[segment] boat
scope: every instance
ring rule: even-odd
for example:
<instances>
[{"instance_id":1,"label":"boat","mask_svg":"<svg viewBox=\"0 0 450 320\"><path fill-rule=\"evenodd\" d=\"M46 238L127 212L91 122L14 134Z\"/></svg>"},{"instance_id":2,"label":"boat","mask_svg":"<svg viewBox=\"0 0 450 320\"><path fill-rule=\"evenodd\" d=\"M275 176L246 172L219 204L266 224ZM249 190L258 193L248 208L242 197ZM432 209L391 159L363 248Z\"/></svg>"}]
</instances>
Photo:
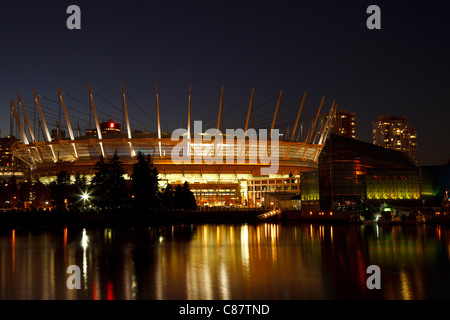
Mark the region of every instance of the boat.
<instances>
[{"instance_id":1,"label":"boat","mask_svg":"<svg viewBox=\"0 0 450 320\"><path fill-rule=\"evenodd\" d=\"M390 212L384 212L381 218L378 219L377 222L378 225L400 225L404 222L393 212L389 211Z\"/></svg>"},{"instance_id":2,"label":"boat","mask_svg":"<svg viewBox=\"0 0 450 320\"><path fill-rule=\"evenodd\" d=\"M375 224L376 222L375 220L371 220L367 219L363 216L358 217L360 218L360 223L364 225L368 225Z\"/></svg>"},{"instance_id":3,"label":"boat","mask_svg":"<svg viewBox=\"0 0 450 320\"><path fill-rule=\"evenodd\" d=\"M375 224L378 222L374 220L367 220L367 219L363 221L363 225L370 225Z\"/></svg>"},{"instance_id":4,"label":"boat","mask_svg":"<svg viewBox=\"0 0 450 320\"><path fill-rule=\"evenodd\" d=\"M353 214L349 217L348 222L350 223L359 224L363 224L365 220L366 219L362 216L358 214Z\"/></svg>"},{"instance_id":5,"label":"boat","mask_svg":"<svg viewBox=\"0 0 450 320\"><path fill-rule=\"evenodd\" d=\"M415 225L424 224L426 221L426 219L424 215L419 211L417 212L410 212L410 214L404 218L404 224L411 225Z\"/></svg>"}]
</instances>

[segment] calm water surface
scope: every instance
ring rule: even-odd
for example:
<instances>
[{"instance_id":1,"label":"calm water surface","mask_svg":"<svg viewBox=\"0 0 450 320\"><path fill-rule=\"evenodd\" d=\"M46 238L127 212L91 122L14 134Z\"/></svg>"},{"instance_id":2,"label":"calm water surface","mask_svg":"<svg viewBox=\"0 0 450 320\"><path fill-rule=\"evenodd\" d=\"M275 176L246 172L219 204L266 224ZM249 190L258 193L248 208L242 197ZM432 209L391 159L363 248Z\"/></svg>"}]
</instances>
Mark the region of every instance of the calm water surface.
<instances>
[{"instance_id":1,"label":"calm water surface","mask_svg":"<svg viewBox=\"0 0 450 320\"><path fill-rule=\"evenodd\" d=\"M210 225L145 226L134 228L81 228L0 230L0 299L50 300L57 299L140 299L212 299L216 300L243 299L396 299L450 299L450 229L437 226L380 227L375 226L295 224L225 225ZM366 272L368 265L378 265L381 269L381 290L367 290L366 281L369 276ZM69 290L65 284L69 276L66 272L69 265L79 265L81 272L81 290Z\"/></svg>"}]
</instances>

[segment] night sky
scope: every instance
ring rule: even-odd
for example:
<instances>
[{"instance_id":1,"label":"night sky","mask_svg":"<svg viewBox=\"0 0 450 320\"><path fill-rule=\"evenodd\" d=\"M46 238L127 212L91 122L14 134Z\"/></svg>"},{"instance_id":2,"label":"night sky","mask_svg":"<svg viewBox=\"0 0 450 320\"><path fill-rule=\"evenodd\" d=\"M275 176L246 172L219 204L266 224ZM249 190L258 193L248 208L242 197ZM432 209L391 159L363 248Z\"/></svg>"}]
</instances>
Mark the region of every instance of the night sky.
<instances>
[{"instance_id":1,"label":"night sky","mask_svg":"<svg viewBox=\"0 0 450 320\"><path fill-rule=\"evenodd\" d=\"M325 110L329 110L334 99L340 108L356 113L356 134L358 139L372 142L372 122L381 114L406 116L410 125L418 129L419 165L439 165L450 160L450 8L447 1L271 1L134 1L14 1L2 2L0 9L0 127L2 136L10 135L9 99L17 100L17 92L21 94L28 110L33 109L33 88L46 99L40 98L42 103L57 116L58 84L67 95L65 99L75 122L86 128L88 109L88 83L94 88L96 105L101 110L100 119L107 120L107 114L121 122L121 83L135 102L128 101L133 127L155 128L155 87L157 83L161 98L163 127L171 130L186 126L187 91L192 84L192 120L202 119L215 128L219 103L217 98L224 85L224 127L243 128L251 90L255 87L255 116L270 123L275 107L277 94L283 89L281 121L291 121L304 92L308 93L305 117L311 117L319 105L320 99L325 96ZM381 30L368 30L366 8L373 3L381 7ZM81 8L81 30L68 30L66 8L74 3ZM48 121L50 126L55 126L53 119Z\"/></svg>"}]
</instances>

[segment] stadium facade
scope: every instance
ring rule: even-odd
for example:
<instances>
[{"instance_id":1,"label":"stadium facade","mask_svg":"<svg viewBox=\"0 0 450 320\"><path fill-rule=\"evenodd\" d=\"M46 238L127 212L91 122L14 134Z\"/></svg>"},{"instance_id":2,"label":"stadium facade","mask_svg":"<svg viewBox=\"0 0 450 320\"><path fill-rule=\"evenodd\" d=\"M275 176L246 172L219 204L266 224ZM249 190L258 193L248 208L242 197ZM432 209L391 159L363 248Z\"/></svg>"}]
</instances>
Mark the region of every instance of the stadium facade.
<instances>
[{"instance_id":1,"label":"stadium facade","mask_svg":"<svg viewBox=\"0 0 450 320\"><path fill-rule=\"evenodd\" d=\"M167 133L162 133L160 118L160 98L156 87L156 132L144 132L132 131L127 106L127 95L122 85L123 125L113 121L100 121L97 112L92 89L89 85L89 102L95 121L95 129L88 128L84 134L75 136L65 102L63 92L59 88L59 101L63 112L68 135L51 135L38 94L34 90L34 103L40 114L39 123L43 139L38 140L30 122L20 95L18 97L18 107L11 98L11 118L14 119L21 137L21 143L17 144L13 152L15 156L23 161L30 169L31 177L45 183L49 183L55 179L58 173L65 171L72 176L79 174L91 178L95 173L94 167L101 156L108 158L117 152L124 166L127 180L130 176L138 153L152 156L153 162L159 173L161 188L168 184L176 185L188 182L200 205L218 206L229 205L256 207L264 203L264 193L256 191L255 185L264 181L266 187L274 191L290 192L294 195L299 193L300 173L318 169L318 160L326 138L330 134L331 122L322 123L318 120L324 107L323 97L316 114L308 121L309 129L299 142L299 123L305 103L305 93L288 129L278 139L276 154L271 154L272 158L276 157L278 165L276 174L261 175L261 169L268 166L247 144L241 149L238 145L225 142L226 134L220 132L223 112L223 86L221 91L216 133L224 136L223 143L218 143L213 139L202 140L200 144L191 142L192 131L191 124L191 90L189 86L187 130L188 150L187 155L193 160L180 163L174 163L173 152L183 139L175 139ZM275 125L281 102L282 92L279 93L270 127L266 128L270 135L276 130ZM254 93L253 89L249 103L243 132L249 132L249 120L252 113ZM329 110L327 119L332 119L336 109L334 101ZM227 161L225 155L230 154L235 155L235 161ZM223 153L223 161L216 161L219 150ZM265 144L268 151L273 140L267 138ZM57 133L63 129L58 125Z\"/></svg>"}]
</instances>

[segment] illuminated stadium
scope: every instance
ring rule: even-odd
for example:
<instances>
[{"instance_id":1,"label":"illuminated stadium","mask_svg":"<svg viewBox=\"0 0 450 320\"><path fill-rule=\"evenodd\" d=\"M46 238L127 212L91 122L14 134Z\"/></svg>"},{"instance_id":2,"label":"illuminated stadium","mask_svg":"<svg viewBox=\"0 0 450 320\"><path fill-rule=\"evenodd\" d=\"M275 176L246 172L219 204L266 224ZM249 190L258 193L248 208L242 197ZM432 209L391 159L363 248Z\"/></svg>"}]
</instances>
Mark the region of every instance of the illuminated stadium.
<instances>
[{"instance_id":1,"label":"illuminated stadium","mask_svg":"<svg viewBox=\"0 0 450 320\"><path fill-rule=\"evenodd\" d=\"M122 99L120 107L107 100L89 86L89 101L83 101L58 88L59 96L58 102L34 92L34 99L27 100L18 95L17 103L11 99L11 135L15 134L14 127L21 142L13 152L15 156L28 165L32 178L48 184L53 181L58 173L64 171L75 177L77 173L91 178L95 172L94 166L101 156L109 158L117 151L129 180L138 152L152 156L154 165L158 169L161 187L167 184L177 185L187 181L201 205L260 205L263 195L248 187L263 180L267 187L264 191L275 191L298 192L300 173L317 169L318 158L331 127L331 120L336 111L335 102L329 107L324 107L324 99L306 104L306 94L291 102L282 103L282 91L274 97L259 105L255 105L254 91L231 108L225 110L223 103L223 88L209 109L217 105L218 110L210 119L209 126L203 125L204 130L212 128L225 137L225 130L232 127L224 125L224 112L231 115L231 109L244 111L233 123L237 129L242 128L244 133L252 129L266 129L270 134L279 129L278 168L276 173L264 176L260 168L268 166L246 146L242 151L245 161L227 162L224 157L223 163L210 163L220 147L224 154L231 152L238 155L237 145L213 143L212 138L199 144L188 143L188 156L193 160L180 164L173 161L172 150L180 143L181 139L173 139L169 130L163 131L160 114L174 110L163 110L157 85L155 92L156 111L155 130L147 130L151 125L142 114L128 112L132 106L149 115L122 87ZM190 140L194 126L191 117L191 87L183 110L186 116L184 126ZM269 105L272 111L258 114L258 110ZM193 161L201 152L201 161ZM267 137L266 141L270 146L271 140ZM109 114L114 109L118 114ZM280 121L281 113L285 121Z\"/></svg>"}]
</instances>

